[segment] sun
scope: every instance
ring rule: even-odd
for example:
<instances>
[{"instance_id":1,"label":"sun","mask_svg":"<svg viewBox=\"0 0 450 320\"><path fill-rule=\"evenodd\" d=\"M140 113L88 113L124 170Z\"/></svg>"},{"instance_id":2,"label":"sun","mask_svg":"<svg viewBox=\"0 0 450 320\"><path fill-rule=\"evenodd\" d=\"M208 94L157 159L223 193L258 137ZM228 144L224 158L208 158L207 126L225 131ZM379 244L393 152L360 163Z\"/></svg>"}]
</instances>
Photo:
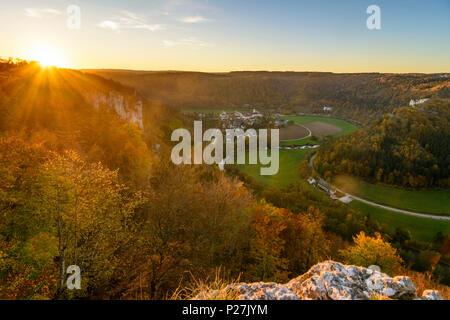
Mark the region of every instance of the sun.
<instances>
[{"instance_id":1,"label":"sun","mask_svg":"<svg viewBox=\"0 0 450 320\"><path fill-rule=\"evenodd\" d=\"M38 61L42 66L47 67L51 66L60 67L67 67L67 62L64 56L61 51L57 48L53 46L49 45L40 45L31 49L28 58L29 60Z\"/></svg>"}]
</instances>

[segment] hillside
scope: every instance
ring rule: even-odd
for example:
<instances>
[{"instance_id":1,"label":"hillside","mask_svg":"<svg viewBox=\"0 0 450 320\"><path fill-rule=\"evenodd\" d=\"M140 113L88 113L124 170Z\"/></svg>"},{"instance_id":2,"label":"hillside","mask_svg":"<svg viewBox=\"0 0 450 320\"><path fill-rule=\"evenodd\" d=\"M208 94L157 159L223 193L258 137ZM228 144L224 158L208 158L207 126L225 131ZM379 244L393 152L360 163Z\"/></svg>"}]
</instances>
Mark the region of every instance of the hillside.
<instances>
[{"instance_id":1,"label":"hillside","mask_svg":"<svg viewBox=\"0 0 450 320\"><path fill-rule=\"evenodd\" d=\"M70 148L85 155L89 161L99 161L113 169L119 168L122 176L127 179L134 175L139 175L143 179L149 169L150 155L148 149L156 144L165 135L160 129L171 110L158 103L152 102L141 95L134 89L101 77L68 69L42 68L36 63L18 62L20 63L2 62L0 66L0 132L18 136L29 141L37 141L44 140L51 149L60 150ZM143 154L135 158L133 154Z\"/></svg>"},{"instance_id":2,"label":"hillside","mask_svg":"<svg viewBox=\"0 0 450 320\"><path fill-rule=\"evenodd\" d=\"M450 98L450 82L447 74L380 74L376 73L354 74L342 74L311 72L241 72L219 73L179 72L174 71L156 72L115 70L84 70L134 87L145 96L156 101L160 101L181 109L233 109L254 107L289 113L297 112L310 113L323 113L323 106L329 106L333 109L324 113L344 118L354 119L365 123L393 110L401 106L408 105L411 99L439 97Z\"/></svg>"},{"instance_id":3,"label":"hillside","mask_svg":"<svg viewBox=\"0 0 450 320\"><path fill-rule=\"evenodd\" d=\"M448 101L432 100L420 106L400 108L376 121L372 125L323 146L320 150L316 159L316 163L318 170L327 180L340 175L348 175L360 177L370 182L377 182L411 188L439 187L447 189L450 185L450 110Z\"/></svg>"}]
</instances>

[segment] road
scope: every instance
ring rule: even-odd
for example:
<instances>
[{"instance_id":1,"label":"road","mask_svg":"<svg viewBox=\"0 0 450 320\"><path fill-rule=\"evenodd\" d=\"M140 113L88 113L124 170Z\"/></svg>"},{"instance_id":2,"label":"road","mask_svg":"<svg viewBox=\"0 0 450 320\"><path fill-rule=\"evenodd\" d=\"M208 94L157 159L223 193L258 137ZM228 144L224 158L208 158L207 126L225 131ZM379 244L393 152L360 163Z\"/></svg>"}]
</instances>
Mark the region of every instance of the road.
<instances>
[{"instance_id":1,"label":"road","mask_svg":"<svg viewBox=\"0 0 450 320\"><path fill-rule=\"evenodd\" d=\"M443 216L433 215L405 210L395 208L380 204L364 199L348 193L328 183L319 176L320 181L325 184L338 191L351 197L356 200L372 206L377 207L391 211L397 212L399 213L422 218L434 219L435 220L450 221L450 217ZM314 173L315 170L314 167L314 161L316 154L314 154L310 160L310 165Z\"/></svg>"}]
</instances>

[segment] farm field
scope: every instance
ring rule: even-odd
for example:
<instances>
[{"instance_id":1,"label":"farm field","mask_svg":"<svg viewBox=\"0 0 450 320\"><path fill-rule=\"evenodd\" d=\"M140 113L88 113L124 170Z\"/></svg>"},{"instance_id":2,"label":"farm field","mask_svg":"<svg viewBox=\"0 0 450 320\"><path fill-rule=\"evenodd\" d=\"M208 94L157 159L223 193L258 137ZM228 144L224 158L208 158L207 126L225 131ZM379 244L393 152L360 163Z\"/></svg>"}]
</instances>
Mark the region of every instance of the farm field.
<instances>
[{"instance_id":1,"label":"farm field","mask_svg":"<svg viewBox=\"0 0 450 320\"><path fill-rule=\"evenodd\" d=\"M277 174L272 176L264 176L260 175L260 169L261 165L252 165L248 164L242 165L238 165L241 171L249 175L258 183L267 188L273 187L276 188L284 188L295 182L299 179L298 167L301 161L303 161L308 150L296 149L294 150L280 150L279 157L280 162L279 165L279 170Z\"/></svg>"},{"instance_id":2,"label":"farm field","mask_svg":"<svg viewBox=\"0 0 450 320\"><path fill-rule=\"evenodd\" d=\"M317 136L335 135L341 132L343 130L339 126L320 121L314 121L316 122L307 123L302 126L304 126L311 131L312 135Z\"/></svg>"},{"instance_id":3,"label":"farm field","mask_svg":"<svg viewBox=\"0 0 450 320\"><path fill-rule=\"evenodd\" d=\"M310 133L310 131L306 128L305 127L300 125L294 124L295 125L290 125L284 128L280 128L280 139L281 141L288 140L301 140L308 137Z\"/></svg>"},{"instance_id":4,"label":"farm field","mask_svg":"<svg viewBox=\"0 0 450 320\"><path fill-rule=\"evenodd\" d=\"M343 120L325 117L313 116L282 116L282 119L289 120L299 124L309 124L317 122L321 122L335 126L339 127L342 130L339 132L337 132L332 136L337 137L348 134L358 129L352 124L348 122Z\"/></svg>"},{"instance_id":5,"label":"farm field","mask_svg":"<svg viewBox=\"0 0 450 320\"><path fill-rule=\"evenodd\" d=\"M402 227L410 231L413 239L419 241L428 242L432 240L436 233L440 231L447 234L450 230L450 222L446 221L429 219L406 215L376 207L374 207L358 201L353 201L348 205L352 208L370 216L381 224L385 224L392 232L398 227Z\"/></svg>"},{"instance_id":6,"label":"farm field","mask_svg":"<svg viewBox=\"0 0 450 320\"><path fill-rule=\"evenodd\" d=\"M351 178L345 178L343 179L337 179L336 185L348 192L365 199L381 204L401 209L424 213L450 216L450 190L419 190L415 191L405 190L394 187L368 183L359 179Z\"/></svg>"}]
</instances>

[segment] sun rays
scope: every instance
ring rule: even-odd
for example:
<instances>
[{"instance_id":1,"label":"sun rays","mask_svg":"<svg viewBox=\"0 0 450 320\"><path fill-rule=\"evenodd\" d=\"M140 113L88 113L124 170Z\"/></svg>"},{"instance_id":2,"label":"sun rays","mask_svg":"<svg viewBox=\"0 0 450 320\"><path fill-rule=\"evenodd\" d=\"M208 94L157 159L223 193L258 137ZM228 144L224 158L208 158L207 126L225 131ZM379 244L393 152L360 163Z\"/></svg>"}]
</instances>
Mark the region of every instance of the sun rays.
<instances>
[{"instance_id":1,"label":"sun rays","mask_svg":"<svg viewBox=\"0 0 450 320\"><path fill-rule=\"evenodd\" d=\"M48 67L52 66L59 67L67 67L68 63L62 51L58 48L54 46L46 44L40 44L30 49L30 53L29 53L27 58L33 61L37 61L44 67Z\"/></svg>"}]
</instances>

